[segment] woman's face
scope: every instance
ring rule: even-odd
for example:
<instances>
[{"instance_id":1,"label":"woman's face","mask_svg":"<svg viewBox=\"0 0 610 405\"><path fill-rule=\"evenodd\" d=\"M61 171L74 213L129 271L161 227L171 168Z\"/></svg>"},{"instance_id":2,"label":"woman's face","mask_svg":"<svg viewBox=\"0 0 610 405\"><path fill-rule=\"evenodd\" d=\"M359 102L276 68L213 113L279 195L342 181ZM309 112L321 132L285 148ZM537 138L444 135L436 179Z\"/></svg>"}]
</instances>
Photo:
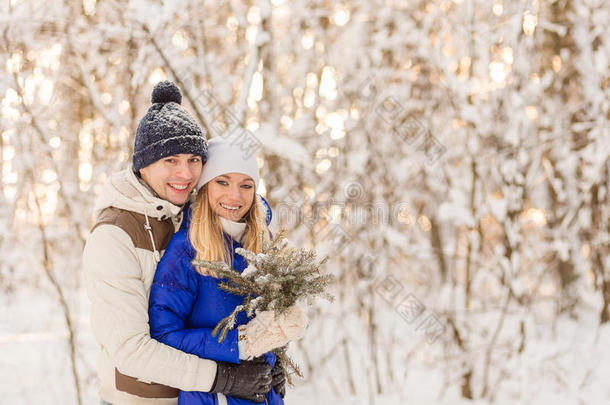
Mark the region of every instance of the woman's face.
<instances>
[{"instance_id":1,"label":"woman's face","mask_svg":"<svg viewBox=\"0 0 610 405\"><path fill-rule=\"evenodd\" d=\"M254 182L251 177L240 173L228 173L217 177L211 180L207 183L208 201L214 213L226 219L237 222L246 214L252 205L254 200Z\"/></svg>"}]
</instances>

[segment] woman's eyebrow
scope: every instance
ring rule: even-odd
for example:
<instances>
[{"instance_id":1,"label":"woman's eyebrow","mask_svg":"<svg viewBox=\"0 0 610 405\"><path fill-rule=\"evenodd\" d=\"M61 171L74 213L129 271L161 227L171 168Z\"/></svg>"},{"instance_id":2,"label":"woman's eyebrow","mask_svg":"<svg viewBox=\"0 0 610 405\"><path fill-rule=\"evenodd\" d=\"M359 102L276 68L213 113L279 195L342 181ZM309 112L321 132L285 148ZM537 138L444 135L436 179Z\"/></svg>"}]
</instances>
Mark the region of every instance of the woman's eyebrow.
<instances>
[{"instance_id":1,"label":"woman's eyebrow","mask_svg":"<svg viewBox=\"0 0 610 405\"><path fill-rule=\"evenodd\" d=\"M229 180L233 180L232 179L231 175L225 174L221 174L223 175L219 175L218 178L225 178ZM253 179L249 178L247 178L240 181L240 184L242 184L246 182L254 183Z\"/></svg>"}]
</instances>

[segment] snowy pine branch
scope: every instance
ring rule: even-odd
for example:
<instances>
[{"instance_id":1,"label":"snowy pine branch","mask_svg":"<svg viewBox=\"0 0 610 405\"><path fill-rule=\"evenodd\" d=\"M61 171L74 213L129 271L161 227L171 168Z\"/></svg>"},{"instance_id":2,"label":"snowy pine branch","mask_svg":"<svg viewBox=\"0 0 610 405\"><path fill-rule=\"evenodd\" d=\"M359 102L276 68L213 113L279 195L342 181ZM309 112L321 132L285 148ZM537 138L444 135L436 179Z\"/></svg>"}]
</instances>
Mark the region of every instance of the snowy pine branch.
<instances>
[{"instance_id":1,"label":"snowy pine branch","mask_svg":"<svg viewBox=\"0 0 610 405\"><path fill-rule=\"evenodd\" d=\"M327 257L318 262L315 252L289 246L283 229L268 243L263 243L263 251L258 254L243 248L236 249L236 253L244 257L249 266L241 273L231 268L225 263L197 260L192 261L193 266L210 269L216 273L217 277L223 279L219 284L219 288L232 294L244 297L243 303L239 305L226 317L219 322L213 331L213 337L219 334L218 339L222 343L229 331L235 327L235 320L238 313L243 310L250 317L258 310L274 311L276 316L284 312L299 300L320 296L332 302L333 298L326 290L333 279L333 275L321 275L319 269L327 260ZM302 377L298 367L286 354L286 347L275 350L278 360L288 369Z\"/></svg>"}]
</instances>

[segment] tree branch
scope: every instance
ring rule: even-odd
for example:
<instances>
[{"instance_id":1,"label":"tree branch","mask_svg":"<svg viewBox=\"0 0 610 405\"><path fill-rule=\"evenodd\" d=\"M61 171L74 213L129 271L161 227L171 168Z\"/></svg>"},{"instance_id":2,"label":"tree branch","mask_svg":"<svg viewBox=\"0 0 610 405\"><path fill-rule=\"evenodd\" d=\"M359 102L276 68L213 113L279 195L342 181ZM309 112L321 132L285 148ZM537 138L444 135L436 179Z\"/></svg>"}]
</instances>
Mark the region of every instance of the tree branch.
<instances>
[{"instance_id":1,"label":"tree branch","mask_svg":"<svg viewBox=\"0 0 610 405\"><path fill-rule=\"evenodd\" d=\"M191 94L189 89L178 74L152 34L149 29L145 24L141 24L142 28L148 36L155 49L174 78L177 83L183 90L184 95L187 99L192 107L197 118L209 137L212 134L202 111L200 111Z\"/></svg>"}]
</instances>

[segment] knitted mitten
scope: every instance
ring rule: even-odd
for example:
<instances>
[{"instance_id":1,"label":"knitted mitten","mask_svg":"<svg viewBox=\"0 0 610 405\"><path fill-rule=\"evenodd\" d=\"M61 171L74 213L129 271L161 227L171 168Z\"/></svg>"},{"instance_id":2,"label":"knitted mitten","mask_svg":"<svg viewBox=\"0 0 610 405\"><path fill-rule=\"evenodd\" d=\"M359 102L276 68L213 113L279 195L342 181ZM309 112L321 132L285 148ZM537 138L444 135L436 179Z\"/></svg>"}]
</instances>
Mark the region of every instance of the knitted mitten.
<instances>
[{"instance_id":1,"label":"knitted mitten","mask_svg":"<svg viewBox=\"0 0 610 405\"><path fill-rule=\"evenodd\" d=\"M299 339L303 337L307 324L307 320L306 316L300 307L295 304L285 312L276 317L273 311L256 311L256 316L247 324L238 327L238 342L240 359L248 359L253 357L257 357L273 349L284 346L290 341Z\"/></svg>"}]
</instances>

